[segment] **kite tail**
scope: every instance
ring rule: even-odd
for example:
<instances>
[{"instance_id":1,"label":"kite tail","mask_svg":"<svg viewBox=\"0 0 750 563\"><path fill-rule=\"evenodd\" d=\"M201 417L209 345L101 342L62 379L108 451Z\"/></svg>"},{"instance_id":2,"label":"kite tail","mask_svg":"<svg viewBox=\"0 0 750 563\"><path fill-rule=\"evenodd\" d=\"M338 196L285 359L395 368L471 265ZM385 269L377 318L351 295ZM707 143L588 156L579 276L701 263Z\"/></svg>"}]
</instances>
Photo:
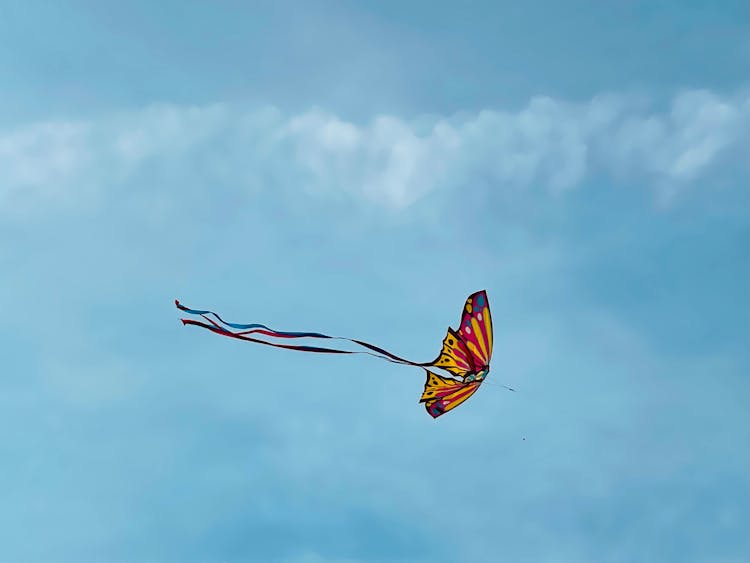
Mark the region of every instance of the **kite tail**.
<instances>
[{"instance_id":1,"label":"kite tail","mask_svg":"<svg viewBox=\"0 0 750 563\"><path fill-rule=\"evenodd\" d=\"M337 354L365 354L383 359L393 363L422 367L431 366L435 362L419 363L403 358L375 345L356 339L328 335L316 332L300 332L278 331L259 323L244 324L232 323L225 321L216 313L206 310L195 310L184 306L176 299L175 306L182 311L203 318L206 322L188 319L181 319L183 325L192 325L202 327L221 335L255 343L286 349L307 352ZM344 340L360 346L370 351L356 351L314 346L286 344L271 342L250 335L252 334L284 339L305 338L311 338L331 340ZM229 329L240 329L235 331Z\"/></svg>"}]
</instances>

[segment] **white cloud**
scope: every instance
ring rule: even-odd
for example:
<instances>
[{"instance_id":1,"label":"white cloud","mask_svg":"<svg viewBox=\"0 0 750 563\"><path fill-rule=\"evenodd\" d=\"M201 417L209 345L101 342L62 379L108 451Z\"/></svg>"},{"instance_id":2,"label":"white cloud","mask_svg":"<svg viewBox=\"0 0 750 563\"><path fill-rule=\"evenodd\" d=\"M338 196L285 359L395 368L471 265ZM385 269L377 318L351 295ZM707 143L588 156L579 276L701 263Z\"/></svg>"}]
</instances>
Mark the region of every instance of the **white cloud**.
<instances>
[{"instance_id":1,"label":"white cloud","mask_svg":"<svg viewBox=\"0 0 750 563\"><path fill-rule=\"evenodd\" d=\"M86 173L86 165L89 160L88 126L83 123L50 122L32 125L9 134L0 135L0 201L4 208L8 200L14 197L35 197L43 187L45 195L51 195L57 189L63 188L77 177Z\"/></svg>"},{"instance_id":2,"label":"white cloud","mask_svg":"<svg viewBox=\"0 0 750 563\"><path fill-rule=\"evenodd\" d=\"M675 98L669 111L663 114L647 114L623 115L618 127L612 129L611 141L603 159L621 174L628 170L633 170L672 191L699 178L715 162L723 151L738 143L747 142L748 98L746 94L732 99L723 99L707 91L686 91Z\"/></svg>"},{"instance_id":3,"label":"white cloud","mask_svg":"<svg viewBox=\"0 0 750 563\"><path fill-rule=\"evenodd\" d=\"M6 211L20 205L33 206L51 202L80 202L82 195L107 193L135 174L155 174L161 186L176 180L199 178L208 193L222 181L244 190L304 193L317 197L362 199L395 210L405 209L431 192L471 189L479 183L502 189L535 185L557 192L574 188L593 174L606 173L621 181L634 181L673 193L708 173L726 150L747 142L745 126L749 112L747 93L727 98L700 89L677 94L665 112L651 111L623 96L596 97L585 103L569 103L545 97L532 98L526 107L516 112L487 110L460 116L430 118L412 122L393 116L378 116L363 124L352 123L319 109L288 117L274 108L246 109L219 104L203 107L154 106L96 121L38 123L0 134L0 203Z\"/></svg>"}]
</instances>

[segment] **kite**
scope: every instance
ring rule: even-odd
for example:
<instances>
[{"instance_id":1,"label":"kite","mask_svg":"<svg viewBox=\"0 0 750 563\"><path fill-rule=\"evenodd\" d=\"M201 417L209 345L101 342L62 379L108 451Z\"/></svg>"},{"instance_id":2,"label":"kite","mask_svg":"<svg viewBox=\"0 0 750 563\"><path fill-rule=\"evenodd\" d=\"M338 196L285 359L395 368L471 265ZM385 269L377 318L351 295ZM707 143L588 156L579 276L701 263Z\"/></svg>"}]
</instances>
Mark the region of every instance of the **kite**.
<instances>
[{"instance_id":1,"label":"kite","mask_svg":"<svg viewBox=\"0 0 750 563\"><path fill-rule=\"evenodd\" d=\"M398 356L380 347L357 339L332 336L316 332L296 332L278 331L262 324L242 324L226 322L217 314L211 311L190 309L175 301L177 308L189 314L199 316L204 320L181 319L183 324L198 326L222 335L250 342L296 351L332 354L368 354L394 363L424 368L426 372L426 382L419 402L424 404L427 411L434 419L462 404L477 391L489 373L493 342L492 320L485 290L470 295L465 302L458 330L448 328L438 357L430 362L419 363ZM317 346L283 343L283 339L301 339L313 339L347 341L366 349L357 351ZM446 377L433 372L430 367L443 370L454 377ZM278 339L282 341L267 341L263 337Z\"/></svg>"}]
</instances>

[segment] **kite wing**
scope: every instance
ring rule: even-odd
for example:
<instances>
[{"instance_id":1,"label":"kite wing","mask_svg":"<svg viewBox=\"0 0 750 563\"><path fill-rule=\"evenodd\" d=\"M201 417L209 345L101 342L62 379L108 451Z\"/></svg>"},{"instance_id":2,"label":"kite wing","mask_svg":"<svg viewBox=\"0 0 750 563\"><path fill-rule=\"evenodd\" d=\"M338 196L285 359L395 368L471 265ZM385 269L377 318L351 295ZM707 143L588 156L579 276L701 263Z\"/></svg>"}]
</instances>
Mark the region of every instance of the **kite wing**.
<instances>
[{"instance_id":1,"label":"kite wing","mask_svg":"<svg viewBox=\"0 0 750 563\"><path fill-rule=\"evenodd\" d=\"M485 290L475 293L468 297L465 304L458 333L470 353L476 370L484 370L489 368L493 343L493 334L490 310Z\"/></svg>"},{"instance_id":2,"label":"kite wing","mask_svg":"<svg viewBox=\"0 0 750 563\"><path fill-rule=\"evenodd\" d=\"M433 362L434 366L445 370L456 376L464 377L468 374L477 370L473 357L463 339L453 329L449 328L446 336L443 341L443 346L440 354L437 359Z\"/></svg>"},{"instance_id":3,"label":"kite wing","mask_svg":"<svg viewBox=\"0 0 750 563\"><path fill-rule=\"evenodd\" d=\"M474 381L469 383L465 383L449 378L442 377L426 369L427 376L424 391L419 402L424 403L427 411L433 418L436 418L460 405L468 399L481 386L481 381Z\"/></svg>"}]
</instances>

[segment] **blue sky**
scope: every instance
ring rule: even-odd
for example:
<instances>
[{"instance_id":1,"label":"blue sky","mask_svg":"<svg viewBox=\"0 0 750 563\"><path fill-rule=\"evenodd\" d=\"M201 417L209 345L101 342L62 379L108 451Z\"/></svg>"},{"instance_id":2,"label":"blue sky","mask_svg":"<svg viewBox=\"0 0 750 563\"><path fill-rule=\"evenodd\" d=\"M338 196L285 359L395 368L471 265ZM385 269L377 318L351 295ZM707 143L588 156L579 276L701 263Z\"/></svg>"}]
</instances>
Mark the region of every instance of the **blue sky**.
<instances>
[{"instance_id":1,"label":"blue sky","mask_svg":"<svg viewBox=\"0 0 750 563\"><path fill-rule=\"evenodd\" d=\"M126 2L24 2L0 1L0 305L4 311L0 405L0 562L234 562L325 563L438 561L739 563L748 559L748 230L748 14L745 2L472 2L459 5L430 2ZM219 311L231 320L357 336L419 361L434 358L446 327L456 323L466 295L487 288L496 331L491 381L513 385L517 394L489 384L455 412L433 421L417 403L424 377L419 371L364 357L320 357L255 347L182 327L172 301Z\"/></svg>"}]
</instances>

